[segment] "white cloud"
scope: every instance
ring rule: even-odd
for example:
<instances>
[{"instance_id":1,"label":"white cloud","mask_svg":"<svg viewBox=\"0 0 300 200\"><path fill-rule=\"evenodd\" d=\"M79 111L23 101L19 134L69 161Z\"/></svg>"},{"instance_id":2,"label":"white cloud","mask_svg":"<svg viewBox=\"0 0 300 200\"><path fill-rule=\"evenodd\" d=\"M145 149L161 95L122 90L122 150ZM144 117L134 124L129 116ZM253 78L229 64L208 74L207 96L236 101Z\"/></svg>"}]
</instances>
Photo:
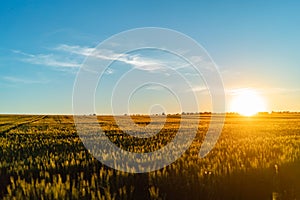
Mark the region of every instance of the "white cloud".
<instances>
[{"instance_id":1,"label":"white cloud","mask_svg":"<svg viewBox=\"0 0 300 200\"><path fill-rule=\"evenodd\" d=\"M48 81L33 80L20 78L11 76L5 76L1 78L7 81L15 83L30 84L36 84L45 83Z\"/></svg>"},{"instance_id":2,"label":"white cloud","mask_svg":"<svg viewBox=\"0 0 300 200\"><path fill-rule=\"evenodd\" d=\"M208 90L207 89L207 87L203 86L198 86L194 87L190 90L194 92L200 92Z\"/></svg>"},{"instance_id":3,"label":"white cloud","mask_svg":"<svg viewBox=\"0 0 300 200\"><path fill-rule=\"evenodd\" d=\"M280 94L287 93L300 92L300 88L254 88L246 87L244 88L238 88L226 89L226 94L233 95L237 95L244 92L250 91L254 91L261 94Z\"/></svg>"},{"instance_id":4,"label":"white cloud","mask_svg":"<svg viewBox=\"0 0 300 200\"><path fill-rule=\"evenodd\" d=\"M19 54L23 56L20 60L24 62L30 63L32 64L48 66L54 67L73 68L77 68L81 66L80 62L79 61L75 59L71 59L67 57L60 56L52 54L35 54L37 55L25 53L21 51L17 50L13 50L13 52Z\"/></svg>"},{"instance_id":5,"label":"white cloud","mask_svg":"<svg viewBox=\"0 0 300 200\"><path fill-rule=\"evenodd\" d=\"M292 93L297 93L297 92L299 93L300 92L300 88L264 88L266 89L261 89L262 94L263 93L276 94Z\"/></svg>"},{"instance_id":6,"label":"white cloud","mask_svg":"<svg viewBox=\"0 0 300 200\"><path fill-rule=\"evenodd\" d=\"M225 93L231 95L237 95L246 91L251 91L254 89L247 87L245 88L237 88L225 89Z\"/></svg>"},{"instance_id":7,"label":"white cloud","mask_svg":"<svg viewBox=\"0 0 300 200\"><path fill-rule=\"evenodd\" d=\"M110 68L108 68L105 70L105 74L110 75L108 74L113 74L114 72L114 70Z\"/></svg>"},{"instance_id":8,"label":"white cloud","mask_svg":"<svg viewBox=\"0 0 300 200\"><path fill-rule=\"evenodd\" d=\"M199 86L193 85L195 86L192 86L182 92L192 92L194 93L197 92L195 93L200 92L204 92L208 91L208 88L206 86L202 86L198 85Z\"/></svg>"},{"instance_id":9,"label":"white cloud","mask_svg":"<svg viewBox=\"0 0 300 200\"><path fill-rule=\"evenodd\" d=\"M81 64L73 60L57 58L57 57L51 54L46 55L42 54L38 54L31 57L22 59L24 61L33 64L49 66L58 67L76 68L80 67L81 65Z\"/></svg>"},{"instance_id":10,"label":"white cloud","mask_svg":"<svg viewBox=\"0 0 300 200\"><path fill-rule=\"evenodd\" d=\"M118 61L128 64L138 69L147 71L151 71L160 70L164 68L162 65L161 61L153 59L146 58L141 56L137 54L132 55L128 54L119 54L107 49L99 49L87 47L82 47L77 45L75 46L63 44L53 49L66 52L73 54L75 54L86 57L87 56L92 56L103 60Z\"/></svg>"},{"instance_id":11,"label":"white cloud","mask_svg":"<svg viewBox=\"0 0 300 200\"><path fill-rule=\"evenodd\" d=\"M95 50L95 48L86 47L82 47L77 45L70 46L72 45L60 44L62 45L58 45L55 49L54 47L54 50L63 51L70 53L76 54L84 56L90 56Z\"/></svg>"},{"instance_id":12,"label":"white cloud","mask_svg":"<svg viewBox=\"0 0 300 200\"><path fill-rule=\"evenodd\" d=\"M151 58L143 56L139 54L123 54L117 53L111 50L103 49L98 49L90 47L85 46L73 45L62 44L49 50L53 51L48 54L31 54L27 53L17 50L13 50L13 52L22 55L21 61L28 63L53 67L60 68L79 68L86 57L91 56L101 60L118 61L130 65L135 68L140 70L149 71L156 71L160 72L162 71L166 71L167 67L164 65L169 64L174 60L165 61L158 59ZM180 66L179 68L183 68L187 66L182 63L178 63L176 60L176 64ZM113 70L107 73L112 74Z\"/></svg>"}]
</instances>

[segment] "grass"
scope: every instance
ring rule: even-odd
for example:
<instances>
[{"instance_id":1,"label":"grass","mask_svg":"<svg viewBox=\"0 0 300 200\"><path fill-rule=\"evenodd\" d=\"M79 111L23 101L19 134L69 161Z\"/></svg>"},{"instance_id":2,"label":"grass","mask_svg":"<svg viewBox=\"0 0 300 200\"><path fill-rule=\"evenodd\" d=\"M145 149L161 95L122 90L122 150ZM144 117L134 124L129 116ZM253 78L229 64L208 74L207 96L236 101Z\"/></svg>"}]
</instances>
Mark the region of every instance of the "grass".
<instances>
[{"instance_id":1,"label":"grass","mask_svg":"<svg viewBox=\"0 0 300 200\"><path fill-rule=\"evenodd\" d=\"M198 158L199 149L209 125L210 115L201 115L197 136L189 149L174 163L160 170L143 174L135 174L118 171L105 166L95 159L84 147L76 132L72 116L58 116L0 115L0 198L5 199L273 199L276 195L280 199L300 199L300 141L300 114L272 114L249 117L244 117L236 115L227 115L222 133L215 148L204 158ZM165 145L175 136L181 116L176 115L167 117L165 125L159 133L149 139L135 138L122 132L115 123L112 116L99 116L98 119L107 136L119 147L131 152L149 152L160 148ZM146 116L133 116L132 118L138 126L143 127L150 123L150 118ZM195 123L195 116L190 115L189 119L191 123ZM160 120L158 116L155 120Z\"/></svg>"}]
</instances>

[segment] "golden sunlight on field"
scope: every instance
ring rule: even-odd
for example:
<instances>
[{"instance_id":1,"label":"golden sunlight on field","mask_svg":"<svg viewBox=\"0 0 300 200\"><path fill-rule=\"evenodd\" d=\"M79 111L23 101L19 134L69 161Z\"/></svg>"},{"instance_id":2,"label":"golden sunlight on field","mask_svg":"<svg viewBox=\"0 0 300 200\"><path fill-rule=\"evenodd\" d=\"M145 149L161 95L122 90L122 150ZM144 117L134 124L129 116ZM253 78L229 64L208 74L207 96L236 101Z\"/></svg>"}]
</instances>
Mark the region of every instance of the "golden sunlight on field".
<instances>
[{"instance_id":1,"label":"golden sunlight on field","mask_svg":"<svg viewBox=\"0 0 300 200\"><path fill-rule=\"evenodd\" d=\"M252 90L244 89L245 90L238 91L231 102L231 111L234 112L238 113L245 116L252 116L260 112L266 111L266 106L265 101L257 92Z\"/></svg>"},{"instance_id":2,"label":"golden sunlight on field","mask_svg":"<svg viewBox=\"0 0 300 200\"><path fill-rule=\"evenodd\" d=\"M175 162L159 170L149 173L139 174L127 173L110 168L95 159L84 146L77 134L72 116L60 116L0 115L0 199L123 199L167 199L242 199L246 200L261 199L274 199L278 197L282 199L300 199L300 173L299 169L300 165L300 113L273 113L256 115L250 118L234 114L227 114L222 134L213 150L205 158L199 158L198 153L211 119L211 114L201 114L197 135L189 149ZM179 127L182 115L167 115L165 124L161 131L151 138L135 138L120 130L116 124L113 116L98 116L99 124L109 139L118 147L131 152L152 152L163 147L173 139ZM134 122L141 127L147 126L150 122L150 116L131 116ZM191 123L197 123L197 114L192 114L183 119ZM155 123L165 119L162 115L151 116ZM189 134L189 126L184 126L185 134ZM124 165L128 165L128 161L124 160Z\"/></svg>"}]
</instances>

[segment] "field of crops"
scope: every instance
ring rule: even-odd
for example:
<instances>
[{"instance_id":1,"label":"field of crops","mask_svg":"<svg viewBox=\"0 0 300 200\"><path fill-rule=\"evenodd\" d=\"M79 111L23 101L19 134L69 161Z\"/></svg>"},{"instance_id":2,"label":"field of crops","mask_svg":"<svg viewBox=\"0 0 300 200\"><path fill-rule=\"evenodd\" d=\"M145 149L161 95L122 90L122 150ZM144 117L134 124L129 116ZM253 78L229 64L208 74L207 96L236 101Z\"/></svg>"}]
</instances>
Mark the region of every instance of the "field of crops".
<instances>
[{"instance_id":1,"label":"field of crops","mask_svg":"<svg viewBox=\"0 0 300 200\"><path fill-rule=\"evenodd\" d=\"M210 115L201 115L197 136L191 146L180 159L163 169L148 173L140 174L126 173L112 169L100 163L85 148L77 134L72 116L0 115L0 199L161 199L283 199L300 199L300 114L278 114L260 115L252 117L244 117L236 115L227 115L222 133L214 149L204 158L199 158L198 153L210 120ZM111 116L99 116L98 119L107 136L119 147L133 152L149 152L160 148L168 143L175 135L181 115L172 115L167 117L166 124L160 133L150 139L136 139L119 130ZM146 116L136 116L132 118L139 126L146 126L149 122L150 118ZM192 123L196 120L194 115L190 115L189 119Z\"/></svg>"}]
</instances>

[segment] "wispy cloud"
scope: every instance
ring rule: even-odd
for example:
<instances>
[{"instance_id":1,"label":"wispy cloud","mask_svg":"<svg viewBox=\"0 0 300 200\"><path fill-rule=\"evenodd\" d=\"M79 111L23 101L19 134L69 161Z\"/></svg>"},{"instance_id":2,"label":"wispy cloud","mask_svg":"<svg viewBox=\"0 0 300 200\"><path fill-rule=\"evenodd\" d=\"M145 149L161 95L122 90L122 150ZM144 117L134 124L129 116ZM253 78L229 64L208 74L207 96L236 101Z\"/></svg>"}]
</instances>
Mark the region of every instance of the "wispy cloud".
<instances>
[{"instance_id":1,"label":"wispy cloud","mask_svg":"<svg viewBox=\"0 0 300 200\"><path fill-rule=\"evenodd\" d=\"M226 94L233 95L237 95L245 92L252 91L257 92L255 93L266 94L280 94L289 93L300 92L300 88L256 88L247 87L243 88L238 88L226 89Z\"/></svg>"},{"instance_id":2,"label":"wispy cloud","mask_svg":"<svg viewBox=\"0 0 300 200\"><path fill-rule=\"evenodd\" d=\"M14 83L30 84L38 84L45 83L48 81L34 80L21 78L17 77L9 76L6 76L2 77L3 80Z\"/></svg>"},{"instance_id":3,"label":"wispy cloud","mask_svg":"<svg viewBox=\"0 0 300 200\"><path fill-rule=\"evenodd\" d=\"M164 68L161 62L161 61L153 59L145 58L138 54L130 55L132 54L119 54L107 49L99 49L87 47L82 47L77 45L75 46L63 44L58 46L54 49L57 50L67 52L72 54L76 54L82 56L92 56L99 59L106 60L123 62L123 63L131 65L133 67L137 68L141 70L152 71L159 70Z\"/></svg>"},{"instance_id":4,"label":"wispy cloud","mask_svg":"<svg viewBox=\"0 0 300 200\"><path fill-rule=\"evenodd\" d=\"M191 85L191 87L187 89L182 90L182 92L187 93L193 92L194 93L199 93L197 94L201 93L209 91L207 90L209 89L205 86L195 85Z\"/></svg>"},{"instance_id":5,"label":"wispy cloud","mask_svg":"<svg viewBox=\"0 0 300 200\"><path fill-rule=\"evenodd\" d=\"M291 93L300 92L300 88L268 88L261 90L266 93L275 93L273 94L277 93L275 94L282 93Z\"/></svg>"},{"instance_id":6,"label":"wispy cloud","mask_svg":"<svg viewBox=\"0 0 300 200\"><path fill-rule=\"evenodd\" d=\"M165 68L160 60L153 59L144 57L138 54L122 54L116 53L110 50L104 49L98 49L85 46L61 44L54 48L50 49L52 52L48 54L31 54L27 53L17 50L13 50L13 52L22 55L21 61L33 64L61 68L79 68L84 59L88 56L91 56L101 60L118 61L129 65L140 70L151 71L161 70ZM106 73L111 74L115 71L111 70Z\"/></svg>"},{"instance_id":7,"label":"wispy cloud","mask_svg":"<svg viewBox=\"0 0 300 200\"><path fill-rule=\"evenodd\" d=\"M244 87L246 88L233 88L225 89L225 93L229 95L236 95L247 92L248 91L256 91L258 90L248 87Z\"/></svg>"},{"instance_id":8,"label":"wispy cloud","mask_svg":"<svg viewBox=\"0 0 300 200\"><path fill-rule=\"evenodd\" d=\"M92 55L95 50L95 48L88 47L75 45L71 45L61 44L54 48L54 50L60 51L64 51L70 53L79 55L84 56L88 56Z\"/></svg>"},{"instance_id":9,"label":"wispy cloud","mask_svg":"<svg viewBox=\"0 0 300 200\"><path fill-rule=\"evenodd\" d=\"M46 55L40 54L36 55L32 56L34 57L25 58L22 60L32 64L43 65L47 66L60 67L65 67L76 68L80 67L81 64L77 63L76 61L67 59L63 60L62 60L51 54Z\"/></svg>"},{"instance_id":10,"label":"wispy cloud","mask_svg":"<svg viewBox=\"0 0 300 200\"><path fill-rule=\"evenodd\" d=\"M47 54L31 54L27 53L17 50L13 50L13 52L19 54L23 56L20 59L21 61L32 64L39 65L54 67L59 68L77 68L81 66L81 65L77 58L76 60L75 58L71 59L72 58L61 56L63 55Z\"/></svg>"},{"instance_id":11,"label":"wispy cloud","mask_svg":"<svg viewBox=\"0 0 300 200\"><path fill-rule=\"evenodd\" d=\"M207 87L203 86L194 86L196 87L192 87L191 90L191 91L196 92L201 92L206 91L209 89Z\"/></svg>"}]
</instances>

